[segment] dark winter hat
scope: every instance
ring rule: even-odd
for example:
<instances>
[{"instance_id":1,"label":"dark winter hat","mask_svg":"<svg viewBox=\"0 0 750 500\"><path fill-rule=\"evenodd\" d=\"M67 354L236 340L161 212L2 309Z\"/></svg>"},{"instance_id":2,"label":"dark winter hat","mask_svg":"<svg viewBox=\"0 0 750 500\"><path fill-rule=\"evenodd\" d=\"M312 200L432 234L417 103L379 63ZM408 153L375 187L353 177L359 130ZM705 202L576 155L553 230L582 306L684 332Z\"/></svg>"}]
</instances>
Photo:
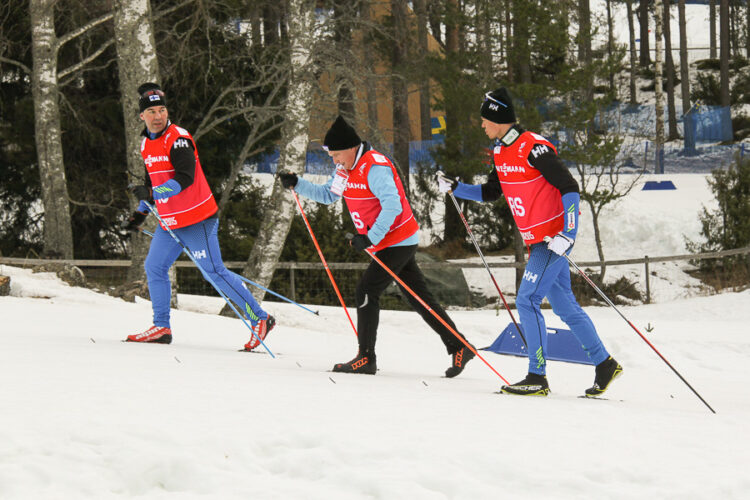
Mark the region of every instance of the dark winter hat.
<instances>
[{"instance_id":1,"label":"dark winter hat","mask_svg":"<svg viewBox=\"0 0 750 500\"><path fill-rule=\"evenodd\" d=\"M516 118L511 98L507 90L503 86L491 92L486 93L484 101L481 107L481 116L486 119L495 123L501 124L516 123Z\"/></svg>"},{"instance_id":2,"label":"dark winter hat","mask_svg":"<svg viewBox=\"0 0 750 500\"><path fill-rule=\"evenodd\" d=\"M166 100L165 95L158 84L149 82L140 85L137 91L140 97L139 100L139 107L141 113L146 109L153 106L166 106Z\"/></svg>"},{"instance_id":3,"label":"dark winter hat","mask_svg":"<svg viewBox=\"0 0 750 500\"><path fill-rule=\"evenodd\" d=\"M324 148L329 151L339 151L359 146L362 142L355 129L346 122L343 117L339 115L326 134L324 140Z\"/></svg>"}]
</instances>

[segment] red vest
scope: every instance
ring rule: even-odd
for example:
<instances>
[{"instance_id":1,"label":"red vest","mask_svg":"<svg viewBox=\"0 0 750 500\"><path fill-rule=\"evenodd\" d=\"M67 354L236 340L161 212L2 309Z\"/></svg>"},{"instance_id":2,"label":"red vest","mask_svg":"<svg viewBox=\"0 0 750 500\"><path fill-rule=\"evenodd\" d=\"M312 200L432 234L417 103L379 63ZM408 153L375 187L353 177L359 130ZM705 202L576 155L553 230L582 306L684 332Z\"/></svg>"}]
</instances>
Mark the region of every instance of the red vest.
<instances>
[{"instance_id":1,"label":"red vest","mask_svg":"<svg viewBox=\"0 0 750 500\"><path fill-rule=\"evenodd\" d=\"M378 251L400 242L413 235L419 228L407 199L399 175L389 159L376 151L371 150L363 154L355 166L350 172L346 187L342 195L344 198L358 233L366 234L369 227L373 225L381 210L381 204L375 195L370 191L367 178L371 167L375 165L387 166L391 169L401 202L402 211L396 218L389 230L380 242L374 246L374 250Z\"/></svg>"},{"instance_id":2,"label":"red vest","mask_svg":"<svg viewBox=\"0 0 750 500\"><path fill-rule=\"evenodd\" d=\"M168 128L157 138L152 140L147 137L142 141L141 152L153 187L157 186L173 178L175 174L174 169L169 160L169 154L175 141L181 138L187 138L193 145L196 164L193 183L176 195L162 200L157 200L155 205L160 216L171 229L179 228L191 225L206 219L216 213L218 208L210 188L203 173L199 159L195 142L188 131L171 123Z\"/></svg>"},{"instance_id":3,"label":"red vest","mask_svg":"<svg viewBox=\"0 0 750 500\"><path fill-rule=\"evenodd\" d=\"M541 242L545 236L552 236L562 231L564 223L564 213L560 191L549 183L538 170L530 166L527 159L537 145L545 145L557 153L555 147L542 136L528 131L522 134L509 146L496 146L493 155L495 168L504 194L525 244L529 245Z\"/></svg>"}]
</instances>

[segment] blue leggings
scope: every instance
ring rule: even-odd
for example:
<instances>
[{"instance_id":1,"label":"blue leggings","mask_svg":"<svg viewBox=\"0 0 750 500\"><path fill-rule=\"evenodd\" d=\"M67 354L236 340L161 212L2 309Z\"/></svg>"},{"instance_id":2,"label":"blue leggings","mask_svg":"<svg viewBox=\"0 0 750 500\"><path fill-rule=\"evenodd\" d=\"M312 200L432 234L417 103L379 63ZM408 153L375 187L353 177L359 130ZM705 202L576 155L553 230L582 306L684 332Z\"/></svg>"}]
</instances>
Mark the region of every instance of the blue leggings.
<instances>
[{"instance_id":1,"label":"blue leggings","mask_svg":"<svg viewBox=\"0 0 750 500\"><path fill-rule=\"evenodd\" d=\"M195 224L181 228L172 230L187 248L203 270L221 290L255 326L259 319L267 319L268 315L260 306L245 286L239 276L226 268L222 260L217 236L218 218L212 217ZM153 311L153 322L154 326L170 327L170 310L171 288L168 270L182 252L182 248L167 231L159 226L156 230L144 265L147 276Z\"/></svg>"},{"instance_id":2,"label":"blue leggings","mask_svg":"<svg viewBox=\"0 0 750 500\"><path fill-rule=\"evenodd\" d=\"M602 343L591 320L577 302L572 292L569 266L566 259L549 250L546 243L539 243L531 246L530 255L518 293L516 303L524 335L528 344L529 362L529 373L546 374L547 334L545 321L540 309L542 300L547 297L554 313L560 317L569 327L594 363L598 364L606 359L609 355Z\"/></svg>"}]
</instances>

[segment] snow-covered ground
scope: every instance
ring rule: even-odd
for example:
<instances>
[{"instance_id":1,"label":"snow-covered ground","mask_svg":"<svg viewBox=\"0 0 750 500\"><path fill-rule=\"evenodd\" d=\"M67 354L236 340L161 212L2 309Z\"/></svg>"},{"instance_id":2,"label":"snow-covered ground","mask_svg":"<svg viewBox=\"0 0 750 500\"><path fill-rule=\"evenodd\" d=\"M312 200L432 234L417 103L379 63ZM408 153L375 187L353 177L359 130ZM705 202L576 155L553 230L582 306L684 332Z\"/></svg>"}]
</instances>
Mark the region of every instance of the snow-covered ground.
<instances>
[{"instance_id":1,"label":"snow-covered ground","mask_svg":"<svg viewBox=\"0 0 750 500\"><path fill-rule=\"evenodd\" d=\"M750 338L750 291L709 296L682 297L683 282L675 278L657 304L619 308L718 412L714 416L614 311L603 307L587 308L610 351L626 369L601 401L576 398L593 382L593 367L551 362L548 374L553 394L548 398L519 398L494 394L503 382L478 358L456 380L441 377L450 360L436 337L413 312L384 311L380 319L377 376L333 374L332 364L352 358L356 348L355 336L341 308L320 307L320 318L288 304L266 303L279 322L267 341L275 355L236 352L249 337L240 321L205 313L220 308L218 299L180 296L181 310L173 312L174 343L168 346L121 343L123 338L150 325L150 302L131 303L67 285L49 275L1 265L0 272L12 277L12 295L0 298L0 499L136 498L475 499L518 498L748 498L750 396L745 386ZM707 198L701 176L674 179L676 192L639 192L605 214L607 254L612 258L682 253L681 236L697 236L697 211ZM454 321L476 346L487 346L509 321L505 311L451 311ZM483 352L484 359L511 382L525 376L526 360ZM582 261L593 257L586 221L573 257ZM549 326L563 326L547 309Z\"/></svg>"}]
</instances>

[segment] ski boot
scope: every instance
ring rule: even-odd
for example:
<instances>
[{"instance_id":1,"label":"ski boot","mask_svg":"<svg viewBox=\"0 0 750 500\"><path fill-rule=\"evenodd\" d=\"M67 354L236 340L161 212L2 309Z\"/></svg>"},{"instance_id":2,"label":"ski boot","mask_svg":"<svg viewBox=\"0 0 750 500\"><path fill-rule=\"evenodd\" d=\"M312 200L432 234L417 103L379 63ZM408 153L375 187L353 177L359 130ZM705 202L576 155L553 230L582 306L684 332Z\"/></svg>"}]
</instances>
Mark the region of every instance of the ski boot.
<instances>
[{"instance_id":1,"label":"ski boot","mask_svg":"<svg viewBox=\"0 0 750 500\"><path fill-rule=\"evenodd\" d=\"M331 371L335 372L364 374L375 374L377 370L375 353L360 353L354 359L348 362L336 364Z\"/></svg>"},{"instance_id":2,"label":"ski boot","mask_svg":"<svg viewBox=\"0 0 750 500\"><path fill-rule=\"evenodd\" d=\"M445 376L448 378L452 378L460 374L464 369L466 364L475 357L475 353L466 346L462 346L459 350L452 354L452 365L445 372Z\"/></svg>"},{"instance_id":3,"label":"ski boot","mask_svg":"<svg viewBox=\"0 0 750 500\"><path fill-rule=\"evenodd\" d=\"M525 379L514 384L502 386L501 393L508 394L526 396L547 396L550 392L549 386L545 375L541 375L533 373L528 373Z\"/></svg>"},{"instance_id":4,"label":"ski boot","mask_svg":"<svg viewBox=\"0 0 750 500\"><path fill-rule=\"evenodd\" d=\"M249 341L244 346L244 351L251 351L260 345L260 341L264 340L270 332L275 327L275 318L269 314L266 320L259 320L253 329L256 335L252 335Z\"/></svg>"},{"instance_id":5,"label":"ski boot","mask_svg":"<svg viewBox=\"0 0 750 500\"><path fill-rule=\"evenodd\" d=\"M595 397L604 393L614 379L620 376L623 370L622 366L613 358L610 355L606 360L598 364L595 369L595 378L594 385L585 391L585 395L588 397Z\"/></svg>"},{"instance_id":6,"label":"ski boot","mask_svg":"<svg viewBox=\"0 0 750 500\"><path fill-rule=\"evenodd\" d=\"M167 344L171 344L172 338L171 329L167 327L152 326L151 328L141 333L127 336L126 342L156 343Z\"/></svg>"}]
</instances>

